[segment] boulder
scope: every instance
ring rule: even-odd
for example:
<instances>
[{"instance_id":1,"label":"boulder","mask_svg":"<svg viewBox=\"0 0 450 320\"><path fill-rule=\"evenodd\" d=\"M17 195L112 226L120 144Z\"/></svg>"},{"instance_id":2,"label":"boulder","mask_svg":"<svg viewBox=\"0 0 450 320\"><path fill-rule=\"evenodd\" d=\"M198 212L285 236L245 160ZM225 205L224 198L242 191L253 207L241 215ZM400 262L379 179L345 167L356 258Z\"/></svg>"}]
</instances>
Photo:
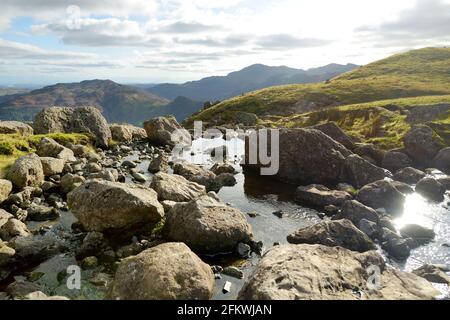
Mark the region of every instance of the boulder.
<instances>
[{"instance_id":1,"label":"boulder","mask_svg":"<svg viewBox=\"0 0 450 320\"><path fill-rule=\"evenodd\" d=\"M70 149L65 147L58 143L54 140L50 138L43 138L39 144L36 153L41 157L49 157L66 160L67 161L73 161L75 160L74 156L74 152Z\"/></svg>"},{"instance_id":2,"label":"boulder","mask_svg":"<svg viewBox=\"0 0 450 320\"><path fill-rule=\"evenodd\" d=\"M414 188L408 184L402 182L396 181L391 181L392 186L393 186L399 191L405 195L412 194L415 192Z\"/></svg>"},{"instance_id":3,"label":"boulder","mask_svg":"<svg viewBox=\"0 0 450 320\"><path fill-rule=\"evenodd\" d=\"M174 173L183 177L190 181L195 182L201 185L205 186L207 192L212 191L219 191L221 187L220 181L217 181L216 176L212 171L205 169L200 166L193 164L182 163L178 163L174 165Z\"/></svg>"},{"instance_id":4,"label":"boulder","mask_svg":"<svg viewBox=\"0 0 450 320\"><path fill-rule=\"evenodd\" d=\"M65 194L69 193L70 192L84 183L86 179L85 178L81 176L68 173L62 177L60 182L61 186L61 191Z\"/></svg>"},{"instance_id":5,"label":"boulder","mask_svg":"<svg viewBox=\"0 0 450 320\"><path fill-rule=\"evenodd\" d=\"M0 228L2 228L12 217L13 219L13 215L2 209L0 209Z\"/></svg>"},{"instance_id":6,"label":"boulder","mask_svg":"<svg viewBox=\"0 0 450 320\"><path fill-rule=\"evenodd\" d=\"M165 214L162 205L158 202L156 192L148 188L141 187L99 180L91 180L78 187L68 194L68 206L77 219L81 222L84 228L89 231L96 231L100 232L130 229L137 226L153 225L159 222Z\"/></svg>"},{"instance_id":7,"label":"boulder","mask_svg":"<svg viewBox=\"0 0 450 320\"><path fill-rule=\"evenodd\" d=\"M382 162L382 167L387 169L392 172L397 172L398 170L406 168L411 166L412 165L412 161L409 157L409 156L404 153L396 151L390 151L386 153Z\"/></svg>"},{"instance_id":8,"label":"boulder","mask_svg":"<svg viewBox=\"0 0 450 320\"><path fill-rule=\"evenodd\" d=\"M414 240L418 246L429 243L431 241L435 238L435 234L434 230L418 225L414 224L410 224L402 227L400 230L401 235L405 238L408 237Z\"/></svg>"},{"instance_id":9,"label":"boulder","mask_svg":"<svg viewBox=\"0 0 450 320\"><path fill-rule=\"evenodd\" d=\"M345 159L352 154L350 151L340 144L320 131L311 129L279 129L279 167L277 172L274 177L279 180L292 183L297 185L315 183L329 185L341 182L346 182L345 171ZM270 143L272 137L267 137L268 144L265 146L258 142L258 134L264 134L264 131L257 131L250 134L246 139L245 147L246 151L245 162L245 169L258 170L264 166L258 159L257 163L250 163L251 157L250 152L257 149L256 147L265 149L271 151ZM272 131L268 131L270 135Z\"/></svg>"},{"instance_id":10,"label":"boulder","mask_svg":"<svg viewBox=\"0 0 450 320\"><path fill-rule=\"evenodd\" d=\"M433 299L440 294L430 283L416 275L394 270L386 265L381 255L374 251L363 253L354 252L338 247L330 247L319 245L284 245L275 247L266 253L240 292L239 299L246 300L378 300L404 300ZM374 273L368 271L377 267L380 272L380 286L376 287L370 278ZM376 289L372 291L368 284L374 285Z\"/></svg>"},{"instance_id":11,"label":"boulder","mask_svg":"<svg viewBox=\"0 0 450 320\"><path fill-rule=\"evenodd\" d=\"M19 236L12 239L9 244L16 252L16 259L21 261L22 266L36 264L34 263L39 263L56 254L60 252L63 248L62 244L53 235L45 234L47 235L25 236Z\"/></svg>"},{"instance_id":12,"label":"boulder","mask_svg":"<svg viewBox=\"0 0 450 320\"><path fill-rule=\"evenodd\" d=\"M356 187L359 188L376 181L381 180L388 177L392 177L392 174L388 171L374 165L357 155L350 155L345 161L347 177L345 181L349 182Z\"/></svg>"},{"instance_id":13,"label":"boulder","mask_svg":"<svg viewBox=\"0 0 450 320\"><path fill-rule=\"evenodd\" d=\"M18 134L22 136L28 136L33 135L33 128L30 126L22 122L14 121L0 121L0 134Z\"/></svg>"},{"instance_id":14,"label":"boulder","mask_svg":"<svg viewBox=\"0 0 450 320\"><path fill-rule=\"evenodd\" d=\"M107 147L112 136L107 122L99 110L93 107L67 108L63 107L44 108L35 118L33 123L34 129L36 134L61 133L88 133L95 137L96 144L100 147Z\"/></svg>"},{"instance_id":15,"label":"boulder","mask_svg":"<svg viewBox=\"0 0 450 320\"><path fill-rule=\"evenodd\" d=\"M226 163L215 163L211 169L211 170L214 174L219 175L224 173L235 174L236 172L234 167L233 166L233 165Z\"/></svg>"},{"instance_id":16,"label":"boulder","mask_svg":"<svg viewBox=\"0 0 450 320\"><path fill-rule=\"evenodd\" d=\"M259 119L257 115L253 113L248 113L240 111L239 111L234 114L235 122L235 123L244 125L245 126L255 126L257 123Z\"/></svg>"},{"instance_id":17,"label":"boulder","mask_svg":"<svg viewBox=\"0 0 450 320\"><path fill-rule=\"evenodd\" d=\"M169 158L166 153L161 153L151 161L148 168L148 171L152 173L165 172L167 172L169 168Z\"/></svg>"},{"instance_id":18,"label":"boulder","mask_svg":"<svg viewBox=\"0 0 450 320\"><path fill-rule=\"evenodd\" d=\"M379 209L383 208L387 210L389 214L395 215L403 213L403 209L405 201L405 196L394 186L392 182L385 180L382 180L369 184L363 187L358 193L357 200L363 204L370 207L374 209Z\"/></svg>"},{"instance_id":19,"label":"boulder","mask_svg":"<svg viewBox=\"0 0 450 320\"><path fill-rule=\"evenodd\" d=\"M212 297L214 285L214 276L210 267L206 264L197 256L183 243L165 243L144 251L137 255L124 259L119 265L109 293L107 298L123 300L206 300Z\"/></svg>"},{"instance_id":20,"label":"boulder","mask_svg":"<svg viewBox=\"0 0 450 320\"><path fill-rule=\"evenodd\" d=\"M448 174L450 174L450 147L443 149L439 151L435 158L434 158L432 163L433 167L434 167Z\"/></svg>"},{"instance_id":21,"label":"boulder","mask_svg":"<svg viewBox=\"0 0 450 320\"><path fill-rule=\"evenodd\" d=\"M40 157L41 163L42 163L43 171L45 177L49 177L54 175L61 174L64 170L64 169L66 162L66 160L49 157Z\"/></svg>"},{"instance_id":22,"label":"boulder","mask_svg":"<svg viewBox=\"0 0 450 320\"><path fill-rule=\"evenodd\" d=\"M138 140L147 138L147 134L144 128L138 127L128 124L110 124L110 128L113 140L122 143L130 144L134 140Z\"/></svg>"},{"instance_id":23,"label":"boulder","mask_svg":"<svg viewBox=\"0 0 450 320\"><path fill-rule=\"evenodd\" d=\"M443 185L436 180L436 179L429 177L425 177L417 183L416 188L416 192L420 194L426 198L431 200L440 202L444 200L444 195L446 191L446 190Z\"/></svg>"},{"instance_id":24,"label":"boulder","mask_svg":"<svg viewBox=\"0 0 450 320\"><path fill-rule=\"evenodd\" d=\"M194 182L189 181L183 177L178 175L159 172L154 176L150 186L157 192L160 201L168 200L178 202L186 202L197 198L207 193L205 187L198 184Z\"/></svg>"},{"instance_id":25,"label":"boulder","mask_svg":"<svg viewBox=\"0 0 450 320\"><path fill-rule=\"evenodd\" d=\"M0 240L0 267L2 267L8 265L12 260L15 254L15 250Z\"/></svg>"},{"instance_id":26,"label":"boulder","mask_svg":"<svg viewBox=\"0 0 450 320\"><path fill-rule=\"evenodd\" d=\"M411 167L407 167L395 173L394 178L396 180L404 183L411 184L415 184L426 176L427 175L423 172L417 169Z\"/></svg>"},{"instance_id":27,"label":"boulder","mask_svg":"<svg viewBox=\"0 0 450 320\"><path fill-rule=\"evenodd\" d=\"M433 159L443 147L442 143L433 130L429 127L425 125L417 125L412 128L404 137L404 144L406 153L418 164L423 165L430 165Z\"/></svg>"},{"instance_id":28,"label":"boulder","mask_svg":"<svg viewBox=\"0 0 450 320\"><path fill-rule=\"evenodd\" d=\"M389 256L399 261L405 261L410 255L411 249L407 240L400 237L394 237L382 243L382 248L387 252Z\"/></svg>"},{"instance_id":29,"label":"boulder","mask_svg":"<svg viewBox=\"0 0 450 320\"><path fill-rule=\"evenodd\" d=\"M444 177L439 177L436 179L446 190L450 190L450 176L442 176Z\"/></svg>"},{"instance_id":30,"label":"boulder","mask_svg":"<svg viewBox=\"0 0 450 320\"><path fill-rule=\"evenodd\" d=\"M376 247L369 237L353 225L353 223L349 220L343 219L345 220L333 221L325 221L312 226L301 229L291 234L287 238L288 242L292 244L319 244L331 247L342 247L353 251L364 252L377 249Z\"/></svg>"},{"instance_id":31,"label":"boulder","mask_svg":"<svg viewBox=\"0 0 450 320\"><path fill-rule=\"evenodd\" d=\"M22 189L26 187L39 187L43 183L44 179L44 174L42 164L40 158L35 154L31 154L29 155L23 156L16 160L10 169L8 173L8 179L13 183L14 187L18 189Z\"/></svg>"},{"instance_id":32,"label":"boulder","mask_svg":"<svg viewBox=\"0 0 450 320\"><path fill-rule=\"evenodd\" d=\"M0 204L7 199L9 195L12 191L13 187L12 183L8 180L4 179L0 179Z\"/></svg>"},{"instance_id":33,"label":"boulder","mask_svg":"<svg viewBox=\"0 0 450 320\"><path fill-rule=\"evenodd\" d=\"M177 203L166 215L166 221L163 232L165 238L171 241L178 241L186 243L190 248L196 252L207 254L227 253L235 251L239 243L243 243L248 244L253 240L252 227L248 224L245 216L240 210L232 208L218 201L212 197L207 195L198 199L185 203Z\"/></svg>"},{"instance_id":34,"label":"boulder","mask_svg":"<svg viewBox=\"0 0 450 320\"><path fill-rule=\"evenodd\" d=\"M31 234L26 225L22 222L14 218L10 218L0 229L0 235L2 239L6 241L10 241L13 238L19 236L23 237L30 236Z\"/></svg>"},{"instance_id":35,"label":"boulder","mask_svg":"<svg viewBox=\"0 0 450 320\"><path fill-rule=\"evenodd\" d=\"M332 205L336 206L340 206L346 201L352 199L352 196L348 193L344 191L331 190L324 186L320 185L311 185L305 187L301 186L297 188L296 193L296 201L300 203L314 205L312 206L323 208Z\"/></svg>"},{"instance_id":36,"label":"boulder","mask_svg":"<svg viewBox=\"0 0 450 320\"><path fill-rule=\"evenodd\" d=\"M347 219L351 221L355 226L360 227L361 220L367 220L377 224L379 221L379 216L377 212L373 209L364 205L356 200L350 200L344 202L339 213L333 217L333 220Z\"/></svg>"},{"instance_id":37,"label":"boulder","mask_svg":"<svg viewBox=\"0 0 450 320\"><path fill-rule=\"evenodd\" d=\"M376 165L381 166L386 152L378 148L376 145L372 144L359 144L355 150L354 149L354 153L358 155L367 160L372 160L368 162L370 162Z\"/></svg>"},{"instance_id":38,"label":"boulder","mask_svg":"<svg viewBox=\"0 0 450 320\"><path fill-rule=\"evenodd\" d=\"M147 133L148 139L151 143L164 146L166 145L173 146L179 142L183 144L191 145L191 137L188 131L182 128L179 124L174 117L158 117L144 123L144 128ZM173 138L172 135L175 131L176 134Z\"/></svg>"},{"instance_id":39,"label":"boulder","mask_svg":"<svg viewBox=\"0 0 450 320\"><path fill-rule=\"evenodd\" d=\"M374 222L370 221L366 219L362 219L359 223L359 229L364 233L371 239L373 240L378 239L379 233L378 225Z\"/></svg>"},{"instance_id":40,"label":"boulder","mask_svg":"<svg viewBox=\"0 0 450 320\"><path fill-rule=\"evenodd\" d=\"M450 285L450 276L443 270L438 266L436 265L425 265L413 271L413 273L433 283L440 283Z\"/></svg>"},{"instance_id":41,"label":"boulder","mask_svg":"<svg viewBox=\"0 0 450 320\"><path fill-rule=\"evenodd\" d=\"M328 123L317 125L310 128L314 129L319 130L341 144L345 147L350 150L354 150L355 149L355 145L353 139L348 136L342 129L333 122L328 122Z\"/></svg>"}]
</instances>

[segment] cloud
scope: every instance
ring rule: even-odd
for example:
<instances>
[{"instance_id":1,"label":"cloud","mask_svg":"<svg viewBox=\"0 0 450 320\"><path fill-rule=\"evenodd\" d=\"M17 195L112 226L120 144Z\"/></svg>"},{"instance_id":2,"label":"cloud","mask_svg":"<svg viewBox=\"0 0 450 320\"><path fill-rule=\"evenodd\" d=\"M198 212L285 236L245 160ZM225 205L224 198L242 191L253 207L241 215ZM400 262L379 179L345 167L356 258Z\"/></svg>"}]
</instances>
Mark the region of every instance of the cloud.
<instances>
[{"instance_id":1,"label":"cloud","mask_svg":"<svg viewBox=\"0 0 450 320\"><path fill-rule=\"evenodd\" d=\"M271 50L295 49L304 48L308 48L324 46L332 42L327 40L322 39L310 38L301 38L293 36L289 34L273 34L259 37L256 41L257 46L262 49Z\"/></svg>"},{"instance_id":2,"label":"cloud","mask_svg":"<svg viewBox=\"0 0 450 320\"><path fill-rule=\"evenodd\" d=\"M69 17L67 10L69 6L78 6L81 11L81 15L85 17L93 15L100 16L122 17L139 16L150 16L157 12L160 0L105 0L101 1L83 0L2 0L1 4L0 19L0 28L4 28L8 27L13 19L20 16L31 17L40 20L49 21L63 17Z\"/></svg>"},{"instance_id":3,"label":"cloud","mask_svg":"<svg viewBox=\"0 0 450 320\"><path fill-rule=\"evenodd\" d=\"M16 42L8 41L0 39L0 58L5 59L31 59L52 60L77 59L91 59L96 57L96 55L88 53L83 53L64 51L60 51L46 50L33 45L20 43Z\"/></svg>"},{"instance_id":4,"label":"cloud","mask_svg":"<svg viewBox=\"0 0 450 320\"><path fill-rule=\"evenodd\" d=\"M401 12L396 19L382 23L376 26L363 26L356 29L355 31L360 41L372 41L375 46L397 46L418 45L428 43L446 41L450 40L450 2L442 0L417 0L414 6Z\"/></svg>"},{"instance_id":5,"label":"cloud","mask_svg":"<svg viewBox=\"0 0 450 320\"><path fill-rule=\"evenodd\" d=\"M208 25L196 22L187 22L177 21L179 22L172 23L161 27L154 32L161 33L186 34L187 33L199 33L217 31L222 31L226 29L222 26L218 25Z\"/></svg>"},{"instance_id":6,"label":"cloud","mask_svg":"<svg viewBox=\"0 0 450 320\"><path fill-rule=\"evenodd\" d=\"M250 40L252 36L246 35L238 35L233 34L225 36L219 35L214 37L210 36L197 38L175 38L174 41L179 44L189 45L193 45L209 47L236 47L241 46L247 44Z\"/></svg>"},{"instance_id":7,"label":"cloud","mask_svg":"<svg viewBox=\"0 0 450 320\"><path fill-rule=\"evenodd\" d=\"M164 42L159 38L155 37L148 33L144 27L139 22L130 20L124 20L116 18L97 19L87 18L78 20L75 28L63 22L37 25L32 26L32 31L37 34L55 33L65 44L96 47L109 46L126 46L130 47L134 46L153 47L161 45Z\"/></svg>"}]
</instances>

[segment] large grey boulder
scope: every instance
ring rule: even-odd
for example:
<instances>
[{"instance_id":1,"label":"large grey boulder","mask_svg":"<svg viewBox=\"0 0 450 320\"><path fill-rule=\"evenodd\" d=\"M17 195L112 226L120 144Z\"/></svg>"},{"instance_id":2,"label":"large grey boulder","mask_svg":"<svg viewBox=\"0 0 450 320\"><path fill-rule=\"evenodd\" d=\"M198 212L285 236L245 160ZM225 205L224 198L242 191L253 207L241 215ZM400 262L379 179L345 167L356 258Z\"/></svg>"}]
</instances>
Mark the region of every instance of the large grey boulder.
<instances>
[{"instance_id":1,"label":"large grey boulder","mask_svg":"<svg viewBox=\"0 0 450 320\"><path fill-rule=\"evenodd\" d=\"M266 253L239 294L239 299L246 300L377 300L414 300L433 299L440 294L429 282L413 274L403 272L392 269L385 264L383 257L374 251L360 253L337 247L330 247L319 245L285 245L275 247ZM380 271L380 282L378 287L370 278L373 274L374 267Z\"/></svg>"},{"instance_id":2,"label":"large grey boulder","mask_svg":"<svg viewBox=\"0 0 450 320\"><path fill-rule=\"evenodd\" d=\"M110 128L113 140L122 143L130 144L134 140L144 139L148 136L144 128L137 127L129 124L110 124Z\"/></svg>"},{"instance_id":3,"label":"large grey boulder","mask_svg":"<svg viewBox=\"0 0 450 320\"><path fill-rule=\"evenodd\" d=\"M189 181L183 177L178 175L160 172L154 176L152 181L151 186L157 193L160 201L168 200L178 202L183 202L190 201L199 197L206 194L206 188L194 182Z\"/></svg>"},{"instance_id":4,"label":"large grey boulder","mask_svg":"<svg viewBox=\"0 0 450 320\"><path fill-rule=\"evenodd\" d=\"M384 170L372 165L365 160L355 155L341 144L331 138L319 130L311 129L279 129L279 166L278 170L273 177L279 180L299 185L314 183L326 185L331 185L343 182L356 182L354 185L358 187L365 183L369 183L389 175ZM257 158L257 163L251 163L253 150L263 148L271 152L271 135L276 133L269 131L267 146L258 142L258 135L265 132L260 130L250 134L246 139L246 148L245 165L246 169L250 169L257 170L268 166L262 164L261 160L257 154L253 155Z\"/></svg>"},{"instance_id":5,"label":"large grey boulder","mask_svg":"<svg viewBox=\"0 0 450 320\"><path fill-rule=\"evenodd\" d=\"M49 177L57 174L61 174L63 172L66 162L64 159L60 159L49 157L40 157L43 168L44 176Z\"/></svg>"},{"instance_id":6,"label":"large grey boulder","mask_svg":"<svg viewBox=\"0 0 450 320\"><path fill-rule=\"evenodd\" d=\"M450 147L440 150L439 152L433 160L433 167L434 167L447 173L450 174Z\"/></svg>"},{"instance_id":7,"label":"large grey boulder","mask_svg":"<svg viewBox=\"0 0 450 320\"><path fill-rule=\"evenodd\" d=\"M373 222L377 224L379 221L379 216L377 212L372 208L366 206L359 202L355 200L351 200L344 202L339 213L332 218L336 220L345 219L350 220L355 226L359 227L362 220L367 220Z\"/></svg>"},{"instance_id":8,"label":"large grey boulder","mask_svg":"<svg viewBox=\"0 0 450 320\"><path fill-rule=\"evenodd\" d=\"M8 179L13 183L14 187L18 189L22 189L26 187L40 187L44 180L44 174L42 164L40 158L35 154L28 154L30 155L23 156L16 160L8 172Z\"/></svg>"},{"instance_id":9,"label":"large grey boulder","mask_svg":"<svg viewBox=\"0 0 450 320\"><path fill-rule=\"evenodd\" d=\"M62 177L60 182L61 188L62 193L66 194L70 192L84 183L86 179L82 176L76 175L69 173Z\"/></svg>"},{"instance_id":10,"label":"large grey boulder","mask_svg":"<svg viewBox=\"0 0 450 320\"><path fill-rule=\"evenodd\" d=\"M444 195L446 191L446 188L439 182L435 179L430 177L425 177L418 182L416 186L416 192L428 199L439 202L444 200Z\"/></svg>"},{"instance_id":11,"label":"large grey boulder","mask_svg":"<svg viewBox=\"0 0 450 320\"><path fill-rule=\"evenodd\" d=\"M23 136L28 136L33 134L33 128L30 126L22 122L14 121L0 121L0 134L19 134Z\"/></svg>"},{"instance_id":12,"label":"large grey boulder","mask_svg":"<svg viewBox=\"0 0 450 320\"><path fill-rule=\"evenodd\" d=\"M401 169L403 169L411 166L412 165L412 161L408 155L402 152L394 151L390 151L385 154L382 164L382 167L385 168L394 173Z\"/></svg>"},{"instance_id":13,"label":"large grey boulder","mask_svg":"<svg viewBox=\"0 0 450 320\"><path fill-rule=\"evenodd\" d=\"M41 157L50 157L64 160L69 161L73 161L75 160L74 156L74 152L70 149L65 147L58 143L54 140L50 138L43 138L40 142L37 149L36 153Z\"/></svg>"},{"instance_id":14,"label":"large grey boulder","mask_svg":"<svg viewBox=\"0 0 450 320\"><path fill-rule=\"evenodd\" d=\"M106 181L96 180L91 180L78 187L67 195L68 205L72 212L88 231L94 231L103 232L108 231L127 230L138 226L153 225L159 222L165 214L162 205L158 202L156 192L148 188L141 187Z\"/></svg>"},{"instance_id":15,"label":"large grey boulder","mask_svg":"<svg viewBox=\"0 0 450 320\"><path fill-rule=\"evenodd\" d=\"M212 297L214 285L214 276L209 265L206 264L197 256L183 243L165 243L144 251L135 256L124 259L119 265L109 293L107 297L111 299L128 300L207 300Z\"/></svg>"},{"instance_id":16,"label":"large grey boulder","mask_svg":"<svg viewBox=\"0 0 450 320\"><path fill-rule=\"evenodd\" d=\"M344 191L332 190L324 186L320 185L310 185L308 186L301 186L297 188L296 193L296 201L300 203L307 204L322 208L332 205L335 206L340 206L346 201L352 199L352 196L348 193Z\"/></svg>"},{"instance_id":17,"label":"large grey boulder","mask_svg":"<svg viewBox=\"0 0 450 320\"><path fill-rule=\"evenodd\" d=\"M364 252L376 249L376 247L369 237L353 225L353 224L350 220L342 219L344 220L332 221L325 221L309 227L303 228L291 234L287 238L288 242L292 244L319 244L331 247L342 247L353 251Z\"/></svg>"},{"instance_id":18,"label":"large grey boulder","mask_svg":"<svg viewBox=\"0 0 450 320\"><path fill-rule=\"evenodd\" d=\"M87 133L94 136L96 144L101 147L107 147L112 136L107 122L99 110L93 107L68 108L62 107L44 108L35 118L33 123L34 129L36 134L61 133Z\"/></svg>"},{"instance_id":19,"label":"large grey boulder","mask_svg":"<svg viewBox=\"0 0 450 320\"><path fill-rule=\"evenodd\" d=\"M374 209L386 209L390 214L395 215L402 213L404 208L405 198L404 194L399 191L391 181L384 180L380 180L365 186L359 190L357 200L363 204L370 207Z\"/></svg>"},{"instance_id":20,"label":"large grey boulder","mask_svg":"<svg viewBox=\"0 0 450 320\"><path fill-rule=\"evenodd\" d=\"M199 184L205 186L206 191L213 191L218 192L222 186L221 182L217 178L216 174L209 170L205 169L200 166L193 164L182 163L178 163L174 165L174 173L184 177L188 180Z\"/></svg>"},{"instance_id":21,"label":"large grey boulder","mask_svg":"<svg viewBox=\"0 0 450 320\"><path fill-rule=\"evenodd\" d=\"M423 172L417 169L411 167L407 167L395 173L394 178L396 180L404 183L411 184L415 184L427 175Z\"/></svg>"},{"instance_id":22,"label":"large grey boulder","mask_svg":"<svg viewBox=\"0 0 450 320\"><path fill-rule=\"evenodd\" d=\"M357 155L351 155L345 160L346 172L346 181L358 188L360 188L366 185L379 180L392 177L392 174L388 171L377 166L372 164L364 159Z\"/></svg>"},{"instance_id":23,"label":"large grey boulder","mask_svg":"<svg viewBox=\"0 0 450 320\"><path fill-rule=\"evenodd\" d=\"M355 149L355 145L353 139L348 136L340 127L333 122L328 122L328 123L317 125L310 128L318 130L324 133L350 150L354 150Z\"/></svg>"},{"instance_id":24,"label":"large grey boulder","mask_svg":"<svg viewBox=\"0 0 450 320\"><path fill-rule=\"evenodd\" d=\"M4 179L0 179L0 204L7 199L9 195L12 191L13 187L12 183L8 180Z\"/></svg>"},{"instance_id":25,"label":"large grey boulder","mask_svg":"<svg viewBox=\"0 0 450 320\"><path fill-rule=\"evenodd\" d=\"M165 145L174 146L180 139L183 144L190 144L191 140L191 136L187 130L183 129L174 117L158 117L150 120L144 123L144 128L147 133L148 139L153 144L165 146ZM172 137L173 132L177 132L176 136Z\"/></svg>"},{"instance_id":26,"label":"large grey boulder","mask_svg":"<svg viewBox=\"0 0 450 320\"><path fill-rule=\"evenodd\" d=\"M251 226L248 224L245 216L241 211L228 206L208 195L186 203L177 203L166 215L166 221L163 232L165 238L171 241L179 241L185 243L196 252L207 254L212 254L234 252L239 243L251 243L253 236Z\"/></svg>"},{"instance_id":27,"label":"large grey boulder","mask_svg":"<svg viewBox=\"0 0 450 320\"><path fill-rule=\"evenodd\" d=\"M433 130L429 127L425 125L417 125L410 130L404 137L404 144L406 153L417 163L423 165L429 165L433 159L443 147L442 143Z\"/></svg>"}]
</instances>

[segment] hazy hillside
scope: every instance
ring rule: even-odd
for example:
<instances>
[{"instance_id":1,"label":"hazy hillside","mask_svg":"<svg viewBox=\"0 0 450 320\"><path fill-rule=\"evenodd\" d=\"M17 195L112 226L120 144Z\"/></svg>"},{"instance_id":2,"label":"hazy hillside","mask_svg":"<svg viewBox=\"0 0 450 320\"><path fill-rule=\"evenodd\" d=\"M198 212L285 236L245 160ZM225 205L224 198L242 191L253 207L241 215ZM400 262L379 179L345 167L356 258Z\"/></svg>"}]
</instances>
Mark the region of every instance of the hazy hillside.
<instances>
[{"instance_id":1,"label":"hazy hillside","mask_svg":"<svg viewBox=\"0 0 450 320\"><path fill-rule=\"evenodd\" d=\"M79 83L61 84L50 86L24 94L17 95L12 99L0 103L0 119L31 120L35 114L45 107L54 106L95 106L102 110L105 117L111 122L126 122L139 124L152 116L156 109L169 104L168 100L159 97L150 93L143 92L131 87L118 84L108 80L92 80Z\"/></svg>"},{"instance_id":2,"label":"hazy hillside","mask_svg":"<svg viewBox=\"0 0 450 320\"><path fill-rule=\"evenodd\" d=\"M188 123L197 120L208 121L212 124L236 123L236 112L247 112L257 114L260 118L269 119L284 116L288 116L341 105L360 103L389 99L450 94L450 48L425 48L396 55L356 69L337 77L326 83L279 86L264 89L227 100L213 107L198 113L189 119Z\"/></svg>"},{"instance_id":3,"label":"hazy hillside","mask_svg":"<svg viewBox=\"0 0 450 320\"><path fill-rule=\"evenodd\" d=\"M188 82L180 85L176 84L162 84L148 88L147 91L151 92L157 95L171 100L179 96L184 96L197 101L214 101L221 100L259 89L276 85L303 83L311 83L324 81L351 70L358 66L350 64L346 65L331 64L323 67L306 70L295 69L283 66L279 67L272 67L259 64L255 64L244 69L221 77L210 77L197 81Z\"/></svg>"}]
</instances>

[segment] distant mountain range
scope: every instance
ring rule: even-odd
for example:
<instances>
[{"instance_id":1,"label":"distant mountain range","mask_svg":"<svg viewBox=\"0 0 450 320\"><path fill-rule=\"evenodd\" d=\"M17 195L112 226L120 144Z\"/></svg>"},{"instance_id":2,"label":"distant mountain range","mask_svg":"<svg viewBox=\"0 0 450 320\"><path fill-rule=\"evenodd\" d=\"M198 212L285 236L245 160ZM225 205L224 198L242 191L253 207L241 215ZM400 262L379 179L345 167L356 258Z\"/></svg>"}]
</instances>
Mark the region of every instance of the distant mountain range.
<instances>
[{"instance_id":1,"label":"distant mountain range","mask_svg":"<svg viewBox=\"0 0 450 320\"><path fill-rule=\"evenodd\" d=\"M295 69L283 66L277 67L268 66L260 64L255 64L239 71L230 73L226 76L217 76L205 78L198 81L194 81L183 84L162 84L146 88L146 91L167 99L172 100L179 96L183 96L198 101L214 101L227 99L236 96L252 91L268 87L280 85L312 83L325 81L341 74L353 70L359 66L352 64L343 65L337 64L331 64L321 67L307 70Z\"/></svg>"},{"instance_id":2,"label":"distant mountain range","mask_svg":"<svg viewBox=\"0 0 450 320\"><path fill-rule=\"evenodd\" d=\"M350 64L346 65L331 64L326 66L305 71L286 67L271 67L257 64L223 77L211 77L181 85L173 84L165 84L155 85L151 84L121 85L109 80L91 80L78 83L57 84L28 92L19 92L5 91L5 95L0 97L0 120L11 120L32 121L35 115L45 107L58 106L93 106L99 108L109 122L126 122L139 125L152 117L172 114L180 121L201 110L205 101L216 101L239 95L243 93L266 87L285 84L321 82L356 68L358 66Z\"/></svg>"}]
</instances>

